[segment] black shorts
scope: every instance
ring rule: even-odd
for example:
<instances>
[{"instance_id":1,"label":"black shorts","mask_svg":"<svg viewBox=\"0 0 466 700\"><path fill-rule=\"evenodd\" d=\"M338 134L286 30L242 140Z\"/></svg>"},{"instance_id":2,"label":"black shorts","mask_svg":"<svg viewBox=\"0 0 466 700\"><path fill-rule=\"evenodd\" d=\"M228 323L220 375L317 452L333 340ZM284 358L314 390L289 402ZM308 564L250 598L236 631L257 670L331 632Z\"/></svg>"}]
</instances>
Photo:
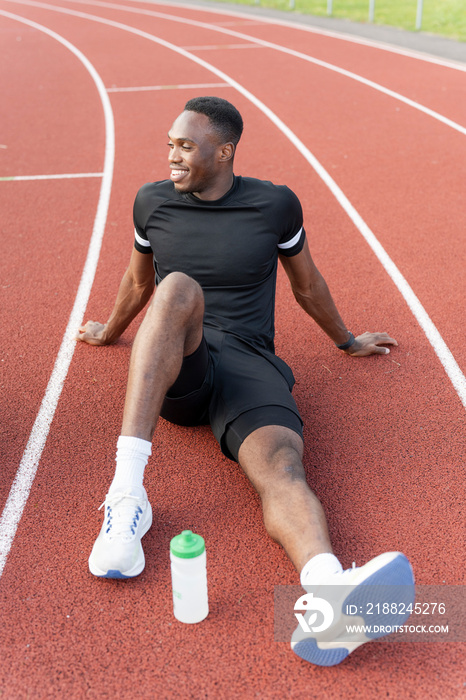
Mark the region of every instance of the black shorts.
<instances>
[{"instance_id":1,"label":"black shorts","mask_svg":"<svg viewBox=\"0 0 466 700\"><path fill-rule=\"evenodd\" d=\"M161 416L172 423L188 426L210 424L223 452L228 458L238 461L238 451L245 438L256 429L269 425L279 425L287 427L302 436L303 423L291 392L294 382L291 370L282 360L267 350L259 350L248 343L228 333L205 327L203 339L198 349L184 360L179 376L168 392L162 407Z\"/></svg>"}]
</instances>

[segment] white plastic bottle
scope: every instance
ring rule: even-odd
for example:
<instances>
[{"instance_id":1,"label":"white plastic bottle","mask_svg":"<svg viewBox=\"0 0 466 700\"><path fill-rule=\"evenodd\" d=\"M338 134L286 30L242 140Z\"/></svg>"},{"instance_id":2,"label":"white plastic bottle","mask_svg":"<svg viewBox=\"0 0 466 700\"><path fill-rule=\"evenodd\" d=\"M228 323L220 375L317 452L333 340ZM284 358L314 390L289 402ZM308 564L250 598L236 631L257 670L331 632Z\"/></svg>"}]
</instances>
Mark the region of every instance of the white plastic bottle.
<instances>
[{"instance_id":1,"label":"white plastic bottle","mask_svg":"<svg viewBox=\"0 0 466 700\"><path fill-rule=\"evenodd\" d=\"M170 552L173 598L174 615L177 620L186 623L198 623L208 616L208 600L205 543L203 538L189 530L184 530L181 534L174 537L170 544Z\"/></svg>"}]
</instances>

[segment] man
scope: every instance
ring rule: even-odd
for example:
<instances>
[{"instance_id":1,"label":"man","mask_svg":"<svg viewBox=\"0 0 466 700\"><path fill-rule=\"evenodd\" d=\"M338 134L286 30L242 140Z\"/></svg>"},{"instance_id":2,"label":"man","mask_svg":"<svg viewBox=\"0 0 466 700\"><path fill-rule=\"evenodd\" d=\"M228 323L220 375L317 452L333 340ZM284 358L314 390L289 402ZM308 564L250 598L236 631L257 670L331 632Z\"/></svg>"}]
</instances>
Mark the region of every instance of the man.
<instances>
[{"instance_id":1,"label":"man","mask_svg":"<svg viewBox=\"0 0 466 700\"><path fill-rule=\"evenodd\" d=\"M152 513L143 484L143 473L151 452L151 442L159 415L182 426L209 423L225 455L239 463L261 497L265 526L270 536L281 544L300 573L303 586L345 584L346 590L337 601L338 615L326 637L302 635L298 627L291 645L299 656L319 665L337 664L368 637L349 643L342 638L343 604L348 601L348 587L369 591L367 584L398 583L412 591L413 580L410 564L400 552L383 554L362 567L343 572L340 562L333 554L322 507L306 483L303 465L302 422L291 392L294 381L290 368L274 353L274 303L277 262L279 258L289 278L296 300L342 351L354 356L388 353L396 341L385 333L365 333L355 338L342 321L325 282L313 262L306 242L300 202L288 188L250 178L235 177L233 170L234 154L243 129L242 117L231 103L213 96L191 99L168 133L170 179L142 186L134 204L135 244L128 269L123 277L112 313L106 324L89 321L79 329L79 340L96 345L114 343L154 294L132 348L121 435L118 441L115 475L106 498L104 522L89 559L90 572L99 577L126 578L138 575L145 568L141 539L151 525Z\"/></svg>"}]
</instances>

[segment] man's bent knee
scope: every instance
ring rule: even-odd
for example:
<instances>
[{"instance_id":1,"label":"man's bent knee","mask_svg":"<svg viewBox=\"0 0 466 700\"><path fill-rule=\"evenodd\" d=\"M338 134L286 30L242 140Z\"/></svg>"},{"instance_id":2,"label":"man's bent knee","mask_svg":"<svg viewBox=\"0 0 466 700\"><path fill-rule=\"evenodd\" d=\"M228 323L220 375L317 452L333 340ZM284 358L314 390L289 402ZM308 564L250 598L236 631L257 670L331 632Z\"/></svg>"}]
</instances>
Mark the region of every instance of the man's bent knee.
<instances>
[{"instance_id":1,"label":"man's bent knee","mask_svg":"<svg viewBox=\"0 0 466 700\"><path fill-rule=\"evenodd\" d=\"M153 296L152 304L157 305L165 303L170 311L182 310L189 314L198 311L203 314L204 308L204 297L202 289L195 280L184 273L180 272L172 272L165 277L157 286L156 294Z\"/></svg>"}]
</instances>

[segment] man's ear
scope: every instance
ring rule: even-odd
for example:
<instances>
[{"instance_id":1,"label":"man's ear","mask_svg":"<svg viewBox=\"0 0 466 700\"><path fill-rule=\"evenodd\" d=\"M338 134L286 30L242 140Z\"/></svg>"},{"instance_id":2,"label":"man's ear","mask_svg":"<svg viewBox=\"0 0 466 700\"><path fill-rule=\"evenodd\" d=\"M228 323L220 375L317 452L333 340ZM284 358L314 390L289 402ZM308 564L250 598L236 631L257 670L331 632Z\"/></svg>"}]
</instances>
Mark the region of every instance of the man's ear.
<instances>
[{"instance_id":1,"label":"man's ear","mask_svg":"<svg viewBox=\"0 0 466 700\"><path fill-rule=\"evenodd\" d=\"M222 148L220 156L220 160L223 161L227 161L232 159L234 155L235 151L235 149L234 144L230 142L223 145Z\"/></svg>"}]
</instances>

